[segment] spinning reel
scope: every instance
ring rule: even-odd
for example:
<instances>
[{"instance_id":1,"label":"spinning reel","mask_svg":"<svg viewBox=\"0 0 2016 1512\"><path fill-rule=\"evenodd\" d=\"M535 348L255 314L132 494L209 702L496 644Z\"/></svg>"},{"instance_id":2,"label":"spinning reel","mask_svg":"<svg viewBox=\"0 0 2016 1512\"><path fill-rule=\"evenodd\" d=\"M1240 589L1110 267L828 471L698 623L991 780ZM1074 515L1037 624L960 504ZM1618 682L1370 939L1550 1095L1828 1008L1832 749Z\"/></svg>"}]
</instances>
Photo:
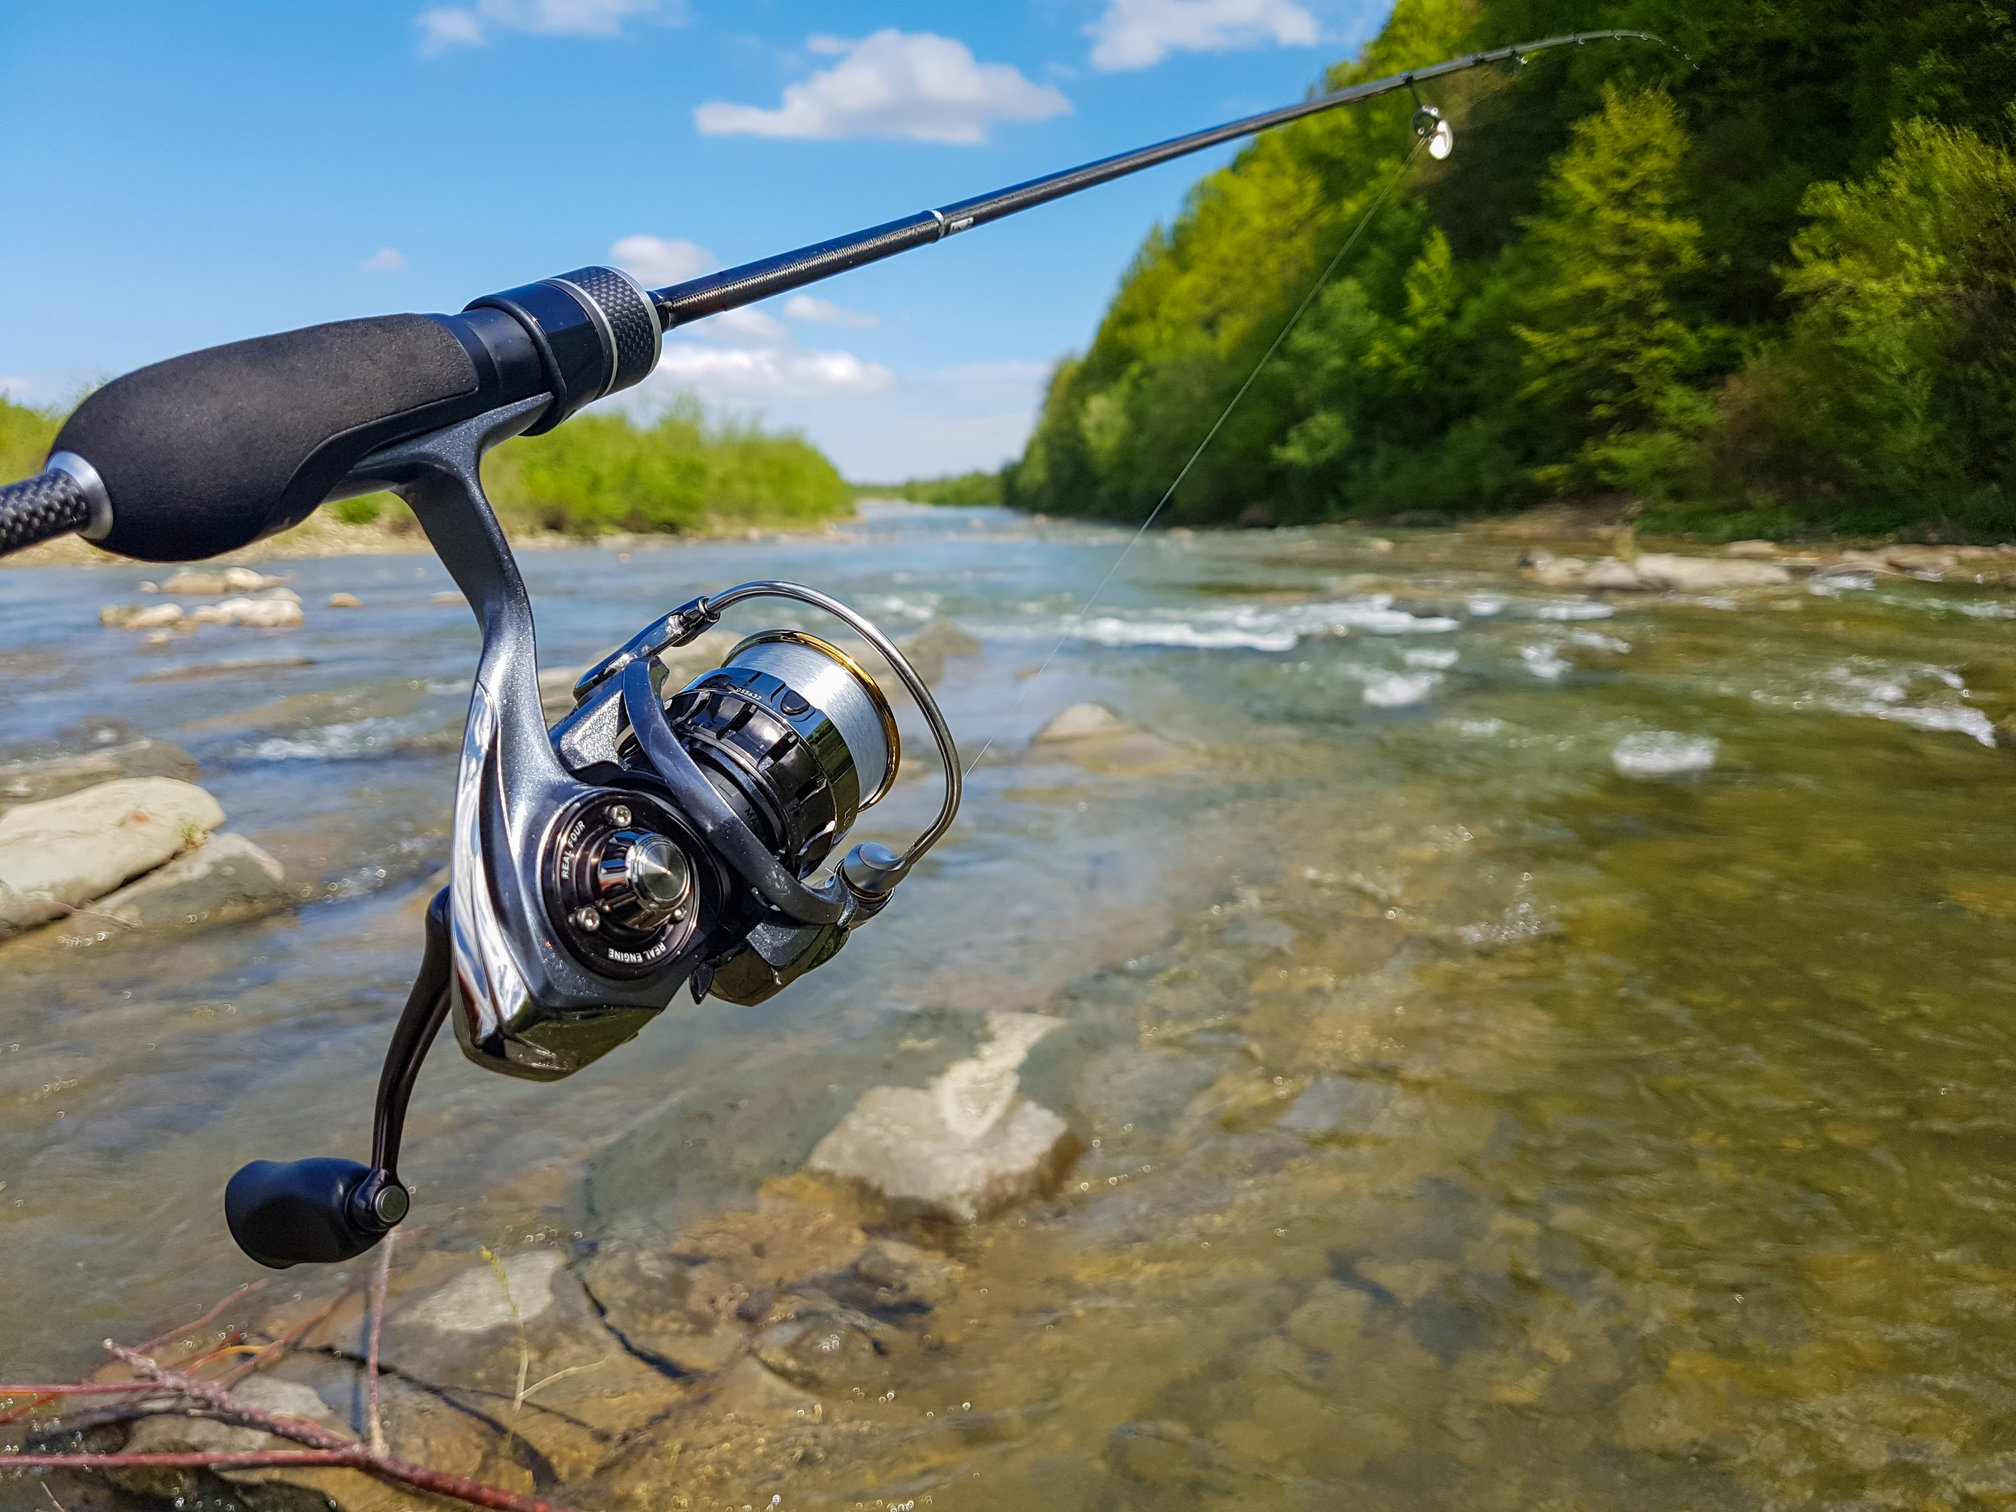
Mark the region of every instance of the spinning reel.
<instances>
[{"instance_id":1,"label":"spinning reel","mask_svg":"<svg viewBox=\"0 0 2016 1512\"><path fill-rule=\"evenodd\" d=\"M532 616L523 583L476 475L482 450L535 420L543 403L531 400L364 459L344 491L389 487L405 496L480 619L484 638L456 782L450 883L428 909L424 961L389 1047L376 1097L371 1164L329 1158L247 1164L228 1184L225 1213L233 1236L249 1256L271 1267L347 1260L375 1245L411 1208L396 1169L407 1105L424 1056L447 1018L468 1057L503 1074L548 1081L572 1074L633 1037L680 992L753 1006L833 957L952 823L961 797L958 752L929 690L896 646L850 608L804 586L763 580L690 601L647 627L579 679L573 710L548 731L540 711ZM902 855L876 843L856 845L818 881L861 812L888 793L901 762L897 722L876 680L849 654L810 632L776 629L745 638L718 668L675 688L659 656L709 631L735 605L762 598L794 600L843 621L888 662L928 721L946 777L939 815Z\"/></svg>"}]
</instances>

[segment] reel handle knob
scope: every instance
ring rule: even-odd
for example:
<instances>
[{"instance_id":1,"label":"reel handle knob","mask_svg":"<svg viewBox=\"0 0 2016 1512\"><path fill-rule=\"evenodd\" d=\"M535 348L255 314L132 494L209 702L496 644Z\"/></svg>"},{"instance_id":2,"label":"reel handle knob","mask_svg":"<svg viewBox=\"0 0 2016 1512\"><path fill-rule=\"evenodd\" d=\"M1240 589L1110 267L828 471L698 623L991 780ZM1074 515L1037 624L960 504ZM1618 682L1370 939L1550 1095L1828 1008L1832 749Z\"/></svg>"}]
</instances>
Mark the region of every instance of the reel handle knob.
<instances>
[{"instance_id":1,"label":"reel handle knob","mask_svg":"<svg viewBox=\"0 0 2016 1512\"><path fill-rule=\"evenodd\" d=\"M332 1263L350 1259L373 1247L411 1208L407 1190L385 1171L348 1160L323 1157L290 1162L254 1161L239 1170L227 1185L225 1207L229 1230L243 1252L263 1265L280 1270L301 1263Z\"/></svg>"}]
</instances>

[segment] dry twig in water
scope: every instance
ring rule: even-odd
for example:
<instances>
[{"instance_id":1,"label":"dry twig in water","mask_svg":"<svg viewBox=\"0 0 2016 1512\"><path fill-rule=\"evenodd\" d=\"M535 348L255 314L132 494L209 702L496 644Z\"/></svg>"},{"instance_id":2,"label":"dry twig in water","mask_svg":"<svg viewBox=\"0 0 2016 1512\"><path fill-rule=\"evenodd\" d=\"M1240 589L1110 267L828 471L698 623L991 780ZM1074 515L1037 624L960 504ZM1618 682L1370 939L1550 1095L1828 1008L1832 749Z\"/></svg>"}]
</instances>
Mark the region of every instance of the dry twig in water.
<instances>
[{"instance_id":1,"label":"dry twig in water","mask_svg":"<svg viewBox=\"0 0 2016 1512\"><path fill-rule=\"evenodd\" d=\"M108 1352L135 1372L136 1381L0 1387L0 1397L29 1395L43 1401L64 1396L127 1393L172 1395L212 1416L308 1446L303 1449L142 1453L46 1453L0 1454L0 1470L93 1469L243 1469L289 1467L350 1468L428 1493L501 1512L570 1512L566 1508L399 1459L386 1446L378 1406L378 1354L389 1279L389 1240L372 1293L367 1381L371 1440L358 1442L299 1418L271 1413L232 1395L229 1388L328 1316L350 1292L265 1349L225 1381L210 1381L157 1363L145 1351L207 1323L251 1288L242 1288L193 1324L171 1331L138 1350L104 1341ZM195 1361L197 1367L215 1355L202 1355Z\"/></svg>"}]
</instances>

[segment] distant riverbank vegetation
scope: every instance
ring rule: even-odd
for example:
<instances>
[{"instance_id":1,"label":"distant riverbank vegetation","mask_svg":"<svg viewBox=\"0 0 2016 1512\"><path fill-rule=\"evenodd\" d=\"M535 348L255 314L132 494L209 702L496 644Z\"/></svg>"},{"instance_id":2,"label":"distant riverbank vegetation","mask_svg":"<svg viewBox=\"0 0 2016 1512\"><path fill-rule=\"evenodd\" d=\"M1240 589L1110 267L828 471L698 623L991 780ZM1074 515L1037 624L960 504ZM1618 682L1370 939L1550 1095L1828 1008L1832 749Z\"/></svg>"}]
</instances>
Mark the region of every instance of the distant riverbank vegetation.
<instances>
[{"instance_id":1,"label":"distant riverbank vegetation","mask_svg":"<svg viewBox=\"0 0 2016 1512\"><path fill-rule=\"evenodd\" d=\"M995 506L1002 503L1002 475L997 472L973 471L967 473L928 479L915 479L899 484L855 484L853 490L856 498L886 498L940 506Z\"/></svg>"},{"instance_id":2,"label":"distant riverbank vegetation","mask_svg":"<svg viewBox=\"0 0 2016 1512\"><path fill-rule=\"evenodd\" d=\"M552 433L506 441L485 461L485 484L500 518L512 533L561 532L586 538L613 532L708 534L725 530L805 528L853 514L854 493L827 457L803 437L740 421L708 419L697 401L685 398L652 419L635 420L621 412L578 415ZM39 471L64 415L0 398L0 478L19 478ZM325 511L346 524L412 528L404 504L387 494L340 501Z\"/></svg>"},{"instance_id":3,"label":"distant riverbank vegetation","mask_svg":"<svg viewBox=\"0 0 2016 1512\"><path fill-rule=\"evenodd\" d=\"M1420 155L1190 476L1165 521L1287 523L1429 511L1468 515L1547 502L1608 498L1642 511L1642 525L1710 535L1909 532L1947 538L2016 532L2016 9L2002 0L1924 0L1884 8L1818 0L1403 0L1360 62L1331 72L1331 88L1490 45L1602 26L1657 31L1694 62L1636 43L1589 45L1423 87L1455 125L1456 153L1444 164ZM1402 166L1414 103L1403 94L1271 132L1195 187L1179 217L1144 243L1086 353L1058 366L1029 449L1004 477L1006 502L1028 511L1142 519L1324 268Z\"/></svg>"}]
</instances>

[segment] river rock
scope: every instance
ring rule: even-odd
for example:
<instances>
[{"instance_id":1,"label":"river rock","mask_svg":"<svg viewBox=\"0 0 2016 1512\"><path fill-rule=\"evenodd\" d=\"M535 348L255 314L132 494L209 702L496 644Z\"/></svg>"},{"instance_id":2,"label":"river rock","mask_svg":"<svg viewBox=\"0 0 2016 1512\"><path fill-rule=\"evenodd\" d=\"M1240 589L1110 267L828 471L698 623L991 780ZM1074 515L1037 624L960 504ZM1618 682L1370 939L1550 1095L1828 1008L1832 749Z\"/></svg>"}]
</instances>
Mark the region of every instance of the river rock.
<instances>
[{"instance_id":1,"label":"river rock","mask_svg":"<svg viewBox=\"0 0 2016 1512\"><path fill-rule=\"evenodd\" d=\"M337 592L330 595L328 602L328 607L333 610L350 610L362 608L362 600L355 595L347 592Z\"/></svg>"},{"instance_id":2,"label":"river rock","mask_svg":"<svg viewBox=\"0 0 2016 1512\"><path fill-rule=\"evenodd\" d=\"M1192 754L1175 743L1133 725L1104 704L1086 703L1069 707L1051 719L1032 737L1031 754L1040 757L1060 757L1092 771L1120 775L1155 775L1177 770L1191 764Z\"/></svg>"},{"instance_id":3,"label":"river rock","mask_svg":"<svg viewBox=\"0 0 2016 1512\"><path fill-rule=\"evenodd\" d=\"M213 796L187 782L162 777L120 779L43 802L21 804L0 816L0 933L30 927L94 901L129 880L162 865L224 822L224 814Z\"/></svg>"},{"instance_id":4,"label":"river rock","mask_svg":"<svg viewBox=\"0 0 2016 1512\"><path fill-rule=\"evenodd\" d=\"M1760 539L1750 539L1730 543L1722 548L1724 557L1775 560L1780 554L1780 550L1776 543Z\"/></svg>"},{"instance_id":5,"label":"river rock","mask_svg":"<svg viewBox=\"0 0 2016 1512\"><path fill-rule=\"evenodd\" d=\"M970 1223L1055 1189L1081 1148L1061 1117L1021 1096L1017 1071L1035 1043L1064 1021L1040 1015L998 1012L987 1015L991 1038L972 1059L955 1063L925 1088L875 1087L864 1093L852 1111L814 1150L805 1168L812 1174L857 1186L878 1197L894 1219Z\"/></svg>"},{"instance_id":6,"label":"river rock","mask_svg":"<svg viewBox=\"0 0 2016 1512\"><path fill-rule=\"evenodd\" d=\"M1371 1131L1394 1098L1393 1089L1385 1084L1338 1076L1325 1076L1311 1083L1277 1122L1275 1127L1314 1138L1363 1135Z\"/></svg>"},{"instance_id":7,"label":"river rock","mask_svg":"<svg viewBox=\"0 0 2016 1512\"><path fill-rule=\"evenodd\" d=\"M168 603L150 606L134 604L106 606L100 610L99 619L102 626L140 631L156 630L180 624L184 617L184 612L179 604Z\"/></svg>"},{"instance_id":8,"label":"river rock","mask_svg":"<svg viewBox=\"0 0 2016 1512\"><path fill-rule=\"evenodd\" d=\"M1723 558L1704 558L1665 554L1642 554L1635 563L1638 576L1649 584L1666 589L1693 591L1708 589L1765 587L1786 584L1792 579L1789 570L1776 563Z\"/></svg>"},{"instance_id":9,"label":"river rock","mask_svg":"<svg viewBox=\"0 0 2016 1512\"><path fill-rule=\"evenodd\" d=\"M143 739L83 753L62 755L0 764L0 813L24 803L44 801L121 778L170 777L186 781L195 778L199 765L185 749L164 741Z\"/></svg>"},{"instance_id":10,"label":"river rock","mask_svg":"<svg viewBox=\"0 0 2016 1512\"><path fill-rule=\"evenodd\" d=\"M220 569L181 569L152 591L195 597L252 593L280 587L284 580L280 577L264 575L252 569L236 566Z\"/></svg>"},{"instance_id":11,"label":"river rock","mask_svg":"<svg viewBox=\"0 0 2016 1512\"><path fill-rule=\"evenodd\" d=\"M1523 557L1520 566L1527 577L1543 586L1552 587L1580 586L1589 564L1579 558L1558 556L1545 550L1536 550Z\"/></svg>"},{"instance_id":12,"label":"river rock","mask_svg":"<svg viewBox=\"0 0 2016 1512\"><path fill-rule=\"evenodd\" d=\"M1591 590L1630 591L1643 590L1649 586L1631 565L1617 558L1605 558L1590 566L1580 579L1580 587Z\"/></svg>"},{"instance_id":13,"label":"river rock","mask_svg":"<svg viewBox=\"0 0 2016 1512\"><path fill-rule=\"evenodd\" d=\"M977 654L984 649L982 642L949 618L935 618L895 643L918 674L928 682L935 682L942 676L945 663L951 657Z\"/></svg>"},{"instance_id":14,"label":"river rock","mask_svg":"<svg viewBox=\"0 0 2016 1512\"><path fill-rule=\"evenodd\" d=\"M219 624L263 628L294 628L304 623L304 615L298 599L275 594L255 599L242 597L229 599L217 604L198 606L189 616L194 624Z\"/></svg>"},{"instance_id":15,"label":"river rock","mask_svg":"<svg viewBox=\"0 0 2016 1512\"><path fill-rule=\"evenodd\" d=\"M251 1427L180 1413L165 1413L145 1417L133 1426L122 1451L129 1454L158 1453L240 1454L302 1449L302 1444ZM234 1389L232 1395L251 1406L274 1414L307 1420L326 1430L351 1437L312 1385L257 1373ZM186 1471L132 1468L113 1472L113 1478L123 1489L182 1501ZM299 1471L228 1469L215 1472L227 1479L252 1484L271 1479L290 1479Z\"/></svg>"},{"instance_id":16,"label":"river rock","mask_svg":"<svg viewBox=\"0 0 2016 1512\"><path fill-rule=\"evenodd\" d=\"M590 1476L606 1454L606 1439L637 1428L664 1411L674 1396L677 1373L638 1358L602 1319L562 1250L540 1247L475 1259L394 1310L386 1321L384 1351L390 1367L408 1380L445 1385L492 1398L500 1420L513 1417L512 1404L522 1383L527 1390L514 1432L549 1460L563 1480Z\"/></svg>"},{"instance_id":17,"label":"river rock","mask_svg":"<svg viewBox=\"0 0 2016 1512\"><path fill-rule=\"evenodd\" d=\"M249 917L282 908L295 900L279 861L241 834L219 834L205 844L101 900L92 910L136 927L205 924Z\"/></svg>"}]
</instances>

